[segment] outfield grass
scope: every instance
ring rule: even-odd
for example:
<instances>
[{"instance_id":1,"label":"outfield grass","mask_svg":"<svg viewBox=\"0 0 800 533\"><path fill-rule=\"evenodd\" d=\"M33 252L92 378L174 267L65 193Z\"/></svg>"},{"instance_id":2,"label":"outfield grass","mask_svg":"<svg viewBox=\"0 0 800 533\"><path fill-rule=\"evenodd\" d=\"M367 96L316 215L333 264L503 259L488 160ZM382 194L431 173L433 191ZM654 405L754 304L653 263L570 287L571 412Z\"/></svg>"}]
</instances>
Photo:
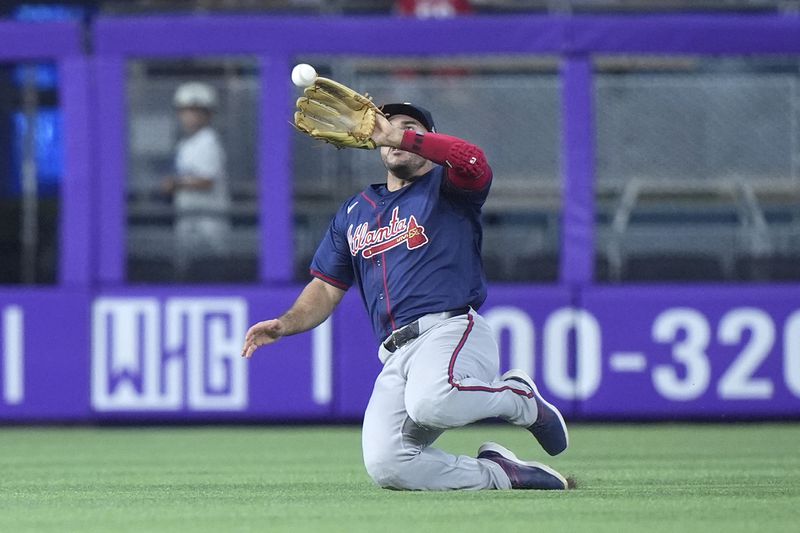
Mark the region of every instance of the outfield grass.
<instances>
[{"instance_id":1,"label":"outfield grass","mask_svg":"<svg viewBox=\"0 0 800 533\"><path fill-rule=\"evenodd\" d=\"M567 492L486 491L478 492L416 493L381 490L372 485L361 464L359 429L348 427L284 428L268 427L140 428L0 428L0 532L119 532L183 531L192 532L284 531L403 532L478 531L482 533L584 531L600 532L719 531L800 531L800 424L734 424L726 425L573 425L570 450L561 457L547 458L525 431L501 425L483 425L446 433L437 444L453 452L473 455L479 443L493 438L528 459L543 461L579 479L580 488Z\"/></svg>"}]
</instances>

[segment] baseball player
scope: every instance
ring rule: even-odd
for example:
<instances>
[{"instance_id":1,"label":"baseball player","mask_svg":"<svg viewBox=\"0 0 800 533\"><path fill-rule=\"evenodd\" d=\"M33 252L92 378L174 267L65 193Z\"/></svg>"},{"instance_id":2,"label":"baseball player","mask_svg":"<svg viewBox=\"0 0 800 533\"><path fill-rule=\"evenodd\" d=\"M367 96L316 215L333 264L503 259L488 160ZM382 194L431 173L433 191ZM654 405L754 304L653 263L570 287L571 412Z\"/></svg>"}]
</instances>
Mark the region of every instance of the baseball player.
<instances>
[{"instance_id":1,"label":"baseball player","mask_svg":"<svg viewBox=\"0 0 800 533\"><path fill-rule=\"evenodd\" d=\"M330 315L350 286L357 284L380 343L378 356L383 364L365 413L362 436L363 457L368 474L380 487L411 490L490 489L568 489L568 482L562 475L544 464L520 461L511 451L496 443L483 443L476 457L454 456L431 446L444 430L460 427L482 419L498 417L529 430L548 454L557 455L568 447L567 429L560 412L541 397L531 377L516 369L498 378L499 354L491 329L477 311L486 297L487 285L481 262L481 208L489 192L493 174L480 148L462 139L437 133L432 115L421 107L404 102L382 106L371 135L387 170L386 183L371 185L341 204L311 263L312 280L283 316L255 324L247 332L242 354L249 358L258 347L316 327Z\"/></svg>"}]
</instances>

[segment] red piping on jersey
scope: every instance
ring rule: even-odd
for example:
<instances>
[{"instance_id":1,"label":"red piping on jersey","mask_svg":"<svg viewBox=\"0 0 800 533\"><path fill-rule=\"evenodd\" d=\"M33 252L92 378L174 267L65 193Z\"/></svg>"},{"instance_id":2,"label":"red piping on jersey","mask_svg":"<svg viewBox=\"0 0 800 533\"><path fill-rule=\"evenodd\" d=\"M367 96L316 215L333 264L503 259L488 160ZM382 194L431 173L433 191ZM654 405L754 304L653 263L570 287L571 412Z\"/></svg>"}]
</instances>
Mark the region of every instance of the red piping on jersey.
<instances>
[{"instance_id":1,"label":"red piping on jersey","mask_svg":"<svg viewBox=\"0 0 800 533\"><path fill-rule=\"evenodd\" d=\"M347 284L328 276L321 272L314 269L310 269L311 275L339 289L347 291L349 287Z\"/></svg>"},{"instance_id":2,"label":"red piping on jersey","mask_svg":"<svg viewBox=\"0 0 800 533\"><path fill-rule=\"evenodd\" d=\"M533 392L527 392L507 385L497 388L482 386L462 386L454 377L454 369L457 357L467 340L474 324L474 320L472 314L468 312L468 325L451 357L448 369L448 381L451 386L460 391L469 391L490 392L494 393L509 390L519 395L529 398L533 398Z\"/></svg>"},{"instance_id":3,"label":"red piping on jersey","mask_svg":"<svg viewBox=\"0 0 800 533\"><path fill-rule=\"evenodd\" d=\"M362 191L360 194L368 203L370 203L373 209L377 207L376 203L365 194L366 193Z\"/></svg>"},{"instance_id":4,"label":"red piping on jersey","mask_svg":"<svg viewBox=\"0 0 800 533\"><path fill-rule=\"evenodd\" d=\"M387 254L383 254L383 259L381 263L382 267L383 281L384 291L386 302L387 313L390 320L391 327L393 332L397 328L391 311L390 297L389 293L387 280L386 259ZM378 226L381 227L382 226L381 219L380 215L378 213L377 218ZM362 191L362 195L364 194Z\"/></svg>"}]
</instances>

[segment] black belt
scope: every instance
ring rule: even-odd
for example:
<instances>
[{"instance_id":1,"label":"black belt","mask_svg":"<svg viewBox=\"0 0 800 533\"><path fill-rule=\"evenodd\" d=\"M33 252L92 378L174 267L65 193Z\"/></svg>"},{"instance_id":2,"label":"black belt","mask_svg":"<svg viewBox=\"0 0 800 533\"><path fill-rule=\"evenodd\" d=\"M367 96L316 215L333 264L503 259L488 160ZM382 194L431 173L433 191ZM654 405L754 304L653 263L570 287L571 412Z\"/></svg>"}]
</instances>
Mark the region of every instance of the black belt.
<instances>
[{"instance_id":1,"label":"black belt","mask_svg":"<svg viewBox=\"0 0 800 533\"><path fill-rule=\"evenodd\" d=\"M399 348L416 338L421 334L419 320L418 319L396 330L383 342L383 347L392 354ZM470 311L470 307L468 306L462 308L446 311L443 314L442 318L445 319L466 314Z\"/></svg>"}]
</instances>

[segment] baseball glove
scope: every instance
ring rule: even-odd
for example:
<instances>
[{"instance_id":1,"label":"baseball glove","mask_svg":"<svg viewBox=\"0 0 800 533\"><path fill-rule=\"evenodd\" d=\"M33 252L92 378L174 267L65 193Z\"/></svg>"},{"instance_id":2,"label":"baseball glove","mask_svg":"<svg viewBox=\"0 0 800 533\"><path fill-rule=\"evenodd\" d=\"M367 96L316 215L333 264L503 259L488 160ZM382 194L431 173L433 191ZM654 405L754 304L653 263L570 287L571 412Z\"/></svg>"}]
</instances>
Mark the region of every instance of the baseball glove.
<instances>
[{"instance_id":1,"label":"baseball glove","mask_svg":"<svg viewBox=\"0 0 800 533\"><path fill-rule=\"evenodd\" d=\"M304 90L304 95L296 101L297 110L294 115L294 124L296 128L312 137L332 144L340 148L353 148L374 149L377 145L370 137L375 127L376 115L381 112L367 95L361 95L348 87L330 79L318 76L313 84Z\"/></svg>"}]
</instances>

